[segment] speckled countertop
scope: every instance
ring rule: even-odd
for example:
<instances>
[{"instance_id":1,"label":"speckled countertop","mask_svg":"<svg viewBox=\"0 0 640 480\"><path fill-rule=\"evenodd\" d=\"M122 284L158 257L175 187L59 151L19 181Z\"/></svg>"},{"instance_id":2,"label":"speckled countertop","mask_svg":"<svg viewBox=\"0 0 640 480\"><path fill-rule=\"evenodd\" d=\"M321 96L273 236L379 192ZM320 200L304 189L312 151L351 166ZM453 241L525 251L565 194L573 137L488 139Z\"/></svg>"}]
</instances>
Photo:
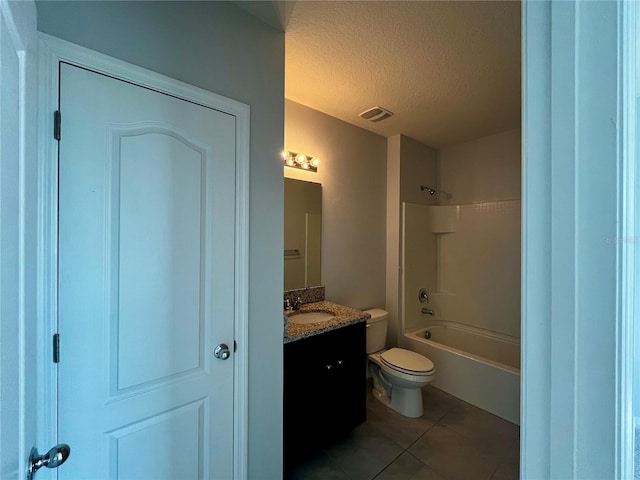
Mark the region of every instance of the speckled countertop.
<instances>
[{"instance_id":1,"label":"speckled countertop","mask_svg":"<svg viewBox=\"0 0 640 480\"><path fill-rule=\"evenodd\" d=\"M326 332L338 329L345 326L365 321L371 317L368 313L328 301L319 301L302 305L298 311L284 312L284 319L285 323L284 334L284 343L288 343L305 338ZM297 313L311 312L320 311L331 313L335 318L325 322L302 324L290 324L287 320L288 317Z\"/></svg>"}]
</instances>

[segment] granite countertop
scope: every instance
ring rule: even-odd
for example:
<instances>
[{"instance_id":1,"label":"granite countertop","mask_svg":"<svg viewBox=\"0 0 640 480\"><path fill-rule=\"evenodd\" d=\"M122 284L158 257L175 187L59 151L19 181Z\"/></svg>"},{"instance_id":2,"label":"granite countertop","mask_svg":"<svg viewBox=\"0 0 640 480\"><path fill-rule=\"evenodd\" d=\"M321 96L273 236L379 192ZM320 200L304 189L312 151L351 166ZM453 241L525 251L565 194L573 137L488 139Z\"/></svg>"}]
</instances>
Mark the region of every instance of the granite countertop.
<instances>
[{"instance_id":1,"label":"granite countertop","mask_svg":"<svg viewBox=\"0 0 640 480\"><path fill-rule=\"evenodd\" d=\"M350 325L364 321L371 317L368 313L328 301L321 301L303 304L298 311L285 311L284 314L285 327L284 332L284 343L289 343L298 340L341 328ZM318 311L328 312L334 315L334 319L325 322L302 324L291 324L287 321L288 317L297 313L311 312Z\"/></svg>"}]
</instances>

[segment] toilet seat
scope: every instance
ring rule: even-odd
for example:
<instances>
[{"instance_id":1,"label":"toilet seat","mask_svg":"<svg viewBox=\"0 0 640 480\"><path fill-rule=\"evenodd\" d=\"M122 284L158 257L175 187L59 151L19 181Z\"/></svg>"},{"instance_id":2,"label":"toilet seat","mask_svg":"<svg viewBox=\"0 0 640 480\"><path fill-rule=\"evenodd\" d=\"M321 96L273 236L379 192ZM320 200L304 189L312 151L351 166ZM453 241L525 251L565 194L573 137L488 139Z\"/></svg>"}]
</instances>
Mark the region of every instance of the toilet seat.
<instances>
[{"instance_id":1,"label":"toilet seat","mask_svg":"<svg viewBox=\"0 0 640 480\"><path fill-rule=\"evenodd\" d=\"M391 369L408 375L419 376L427 376L433 374L435 367L432 361L425 357L417 353L407 350L399 348L392 348L380 354L380 359L383 364Z\"/></svg>"}]
</instances>

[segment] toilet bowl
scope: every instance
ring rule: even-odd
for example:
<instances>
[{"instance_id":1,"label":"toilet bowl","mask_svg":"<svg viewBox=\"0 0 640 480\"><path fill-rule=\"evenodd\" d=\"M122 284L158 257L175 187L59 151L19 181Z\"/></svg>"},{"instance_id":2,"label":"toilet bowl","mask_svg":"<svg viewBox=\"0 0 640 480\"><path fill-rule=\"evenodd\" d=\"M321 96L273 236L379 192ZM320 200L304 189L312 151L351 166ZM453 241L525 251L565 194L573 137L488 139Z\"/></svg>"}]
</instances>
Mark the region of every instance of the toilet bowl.
<instances>
[{"instance_id":1,"label":"toilet bowl","mask_svg":"<svg viewBox=\"0 0 640 480\"><path fill-rule=\"evenodd\" d=\"M415 418L423 416L422 388L431 382L435 375L435 367L432 361L417 353L399 348L384 349L388 319L388 312L380 309L373 309L365 311L371 315L371 319L367 323L367 351L369 363L368 367L374 383L373 395L376 399L404 416Z\"/></svg>"}]
</instances>

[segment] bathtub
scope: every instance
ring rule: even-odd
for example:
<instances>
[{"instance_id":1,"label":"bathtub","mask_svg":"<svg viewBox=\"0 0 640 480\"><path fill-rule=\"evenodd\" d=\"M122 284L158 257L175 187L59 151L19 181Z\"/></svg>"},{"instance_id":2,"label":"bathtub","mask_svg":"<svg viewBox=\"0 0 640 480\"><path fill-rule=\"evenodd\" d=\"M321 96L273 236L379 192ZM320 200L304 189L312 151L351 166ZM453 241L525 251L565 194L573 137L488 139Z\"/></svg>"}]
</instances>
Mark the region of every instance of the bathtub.
<instances>
[{"instance_id":1,"label":"bathtub","mask_svg":"<svg viewBox=\"0 0 640 480\"><path fill-rule=\"evenodd\" d=\"M519 425L520 407L520 344L517 339L450 322L439 322L428 327L404 333L402 347L421 354L432 360L436 367L436 375L432 385L465 401L514 423ZM426 331L430 331L430 339L425 338Z\"/></svg>"}]
</instances>

